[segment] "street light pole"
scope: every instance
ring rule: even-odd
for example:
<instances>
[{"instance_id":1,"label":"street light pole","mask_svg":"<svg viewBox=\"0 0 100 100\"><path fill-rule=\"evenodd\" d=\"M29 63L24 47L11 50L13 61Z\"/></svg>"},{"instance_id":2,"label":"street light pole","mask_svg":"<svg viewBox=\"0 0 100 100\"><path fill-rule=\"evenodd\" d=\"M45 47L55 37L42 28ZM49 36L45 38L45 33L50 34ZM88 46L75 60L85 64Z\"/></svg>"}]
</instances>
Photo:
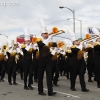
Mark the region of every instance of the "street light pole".
<instances>
[{"instance_id":1,"label":"street light pole","mask_svg":"<svg viewBox=\"0 0 100 100\"><path fill-rule=\"evenodd\" d=\"M76 20L80 22L80 36L82 39L82 20L79 20L75 18ZM74 19L72 18L68 18L67 20Z\"/></svg>"},{"instance_id":2,"label":"street light pole","mask_svg":"<svg viewBox=\"0 0 100 100\"><path fill-rule=\"evenodd\" d=\"M81 33L80 31L81 37L82 39L82 20L80 20L80 29Z\"/></svg>"},{"instance_id":3,"label":"street light pole","mask_svg":"<svg viewBox=\"0 0 100 100\"><path fill-rule=\"evenodd\" d=\"M75 10L73 10L73 28L75 34Z\"/></svg>"},{"instance_id":4,"label":"street light pole","mask_svg":"<svg viewBox=\"0 0 100 100\"><path fill-rule=\"evenodd\" d=\"M67 7L60 6L59 8L62 9L62 8L66 8L70 10L73 14L73 30L75 34L75 10L73 10Z\"/></svg>"}]
</instances>

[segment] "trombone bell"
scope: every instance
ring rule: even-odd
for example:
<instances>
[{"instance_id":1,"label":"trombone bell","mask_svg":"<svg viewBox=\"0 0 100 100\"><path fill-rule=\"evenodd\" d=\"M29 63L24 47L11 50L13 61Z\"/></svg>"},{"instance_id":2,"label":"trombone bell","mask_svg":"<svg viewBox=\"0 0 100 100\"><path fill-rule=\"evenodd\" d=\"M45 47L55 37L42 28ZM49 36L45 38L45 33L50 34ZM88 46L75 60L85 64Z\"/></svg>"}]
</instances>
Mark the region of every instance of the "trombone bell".
<instances>
[{"instance_id":1,"label":"trombone bell","mask_svg":"<svg viewBox=\"0 0 100 100\"><path fill-rule=\"evenodd\" d=\"M42 39L40 38L33 37L32 39L32 43L36 43L40 41L42 41Z\"/></svg>"},{"instance_id":2,"label":"trombone bell","mask_svg":"<svg viewBox=\"0 0 100 100\"><path fill-rule=\"evenodd\" d=\"M58 33L58 28L56 27L55 26L52 30L53 33Z\"/></svg>"}]
</instances>

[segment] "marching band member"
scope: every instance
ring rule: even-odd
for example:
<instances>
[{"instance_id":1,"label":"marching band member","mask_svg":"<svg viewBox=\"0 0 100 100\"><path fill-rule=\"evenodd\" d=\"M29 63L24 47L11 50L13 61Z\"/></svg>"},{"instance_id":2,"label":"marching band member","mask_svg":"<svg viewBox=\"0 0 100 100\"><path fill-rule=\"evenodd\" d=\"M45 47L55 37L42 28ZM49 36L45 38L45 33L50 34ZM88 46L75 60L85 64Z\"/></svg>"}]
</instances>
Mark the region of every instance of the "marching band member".
<instances>
[{"instance_id":1,"label":"marching band member","mask_svg":"<svg viewBox=\"0 0 100 100\"><path fill-rule=\"evenodd\" d=\"M24 55L23 58L23 63L24 77L24 89L26 90L30 90L28 89L33 90L33 87L31 86L33 83L33 78L32 80L33 75L33 71L32 60L32 54L33 50L32 46L30 42L30 38L29 33L27 28L24 28L25 39L25 43L27 44L23 45L22 46L22 50ZM29 80L27 83L27 79L29 73Z\"/></svg>"},{"instance_id":2,"label":"marching band member","mask_svg":"<svg viewBox=\"0 0 100 100\"><path fill-rule=\"evenodd\" d=\"M12 43L8 43L8 49L7 54L8 58L7 65L8 79L9 85L12 85L12 79L11 78L13 74L13 84L16 85L17 85L16 80L16 72L17 68L16 59L16 51L11 44Z\"/></svg>"},{"instance_id":3,"label":"marching band member","mask_svg":"<svg viewBox=\"0 0 100 100\"><path fill-rule=\"evenodd\" d=\"M96 42L94 44L94 55L95 53L94 60L94 70L95 76L97 83L97 87L100 88L100 63L99 58L100 60L100 37L98 38L97 38Z\"/></svg>"},{"instance_id":4,"label":"marching band member","mask_svg":"<svg viewBox=\"0 0 100 100\"><path fill-rule=\"evenodd\" d=\"M2 65L1 74L1 80L0 81L4 81L5 73L7 69L7 61L8 57L6 52L8 51L8 47L5 45L3 45L2 48L2 53L1 53L3 58L2 62L3 61Z\"/></svg>"},{"instance_id":5,"label":"marching band member","mask_svg":"<svg viewBox=\"0 0 100 100\"><path fill-rule=\"evenodd\" d=\"M21 44L18 45L17 43L16 51L17 49L18 61L18 68L20 75L22 81L23 79L23 53L21 48Z\"/></svg>"},{"instance_id":6,"label":"marching band member","mask_svg":"<svg viewBox=\"0 0 100 100\"><path fill-rule=\"evenodd\" d=\"M38 45L36 41L36 37L33 37L32 41L33 45L33 50L34 48L33 53L33 61L34 73L34 82L38 82L38 75L37 71L38 67L38 63L39 51Z\"/></svg>"},{"instance_id":7,"label":"marching band member","mask_svg":"<svg viewBox=\"0 0 100 100\"><path fill-rule=\"evenodd\" d=\"M97 37L96 42L94 44L94 70L95 76L97 83L97 87L100 88L100 37ZM95 34L99 36L100 35L99 30L98 32L96 28L93 28L92 30Z\"/></svg>"},{"instance_id":8,"label":"marching band member","mask_svg":"<svg viewBox=\"0 0 100 100\"><path fill-rule=\"evenodd\" d=\"M93 41L91 40L89 40L86 45L87 56L88 56L87 60L87 64L88 76L88 82L93 82L91 78L92 78L93 74L94 66L94 59L93 55L94 57L93 52L94 50L93 45Z\"/></svg>"},{"instance_id":9,"label":"marching band member","mask_svg":"<svg viewBox=\"0 0 100 100\"><path fill-rule=\"evenodd\" d=\"M75 83L77 75L79 75L80 82L81 86L83 92L88 92L89 91L86 87L86 86L85 82L84 77L86 66L86 64L83 57L83 52L80 50L82 50L82 46L79 41L75 38L75 34L72 32L68 33L71 34L71 38L73 42L73 46L71 46L72 56L70 62L70 75L71 89L72 91L76 91L75 87Z\"/></svg>"},{"instance_id":10,"label":"marching band member","mask_svg":"<svg viewBox=\"0 0 100 100\"><path fill-rule=\"evenodd\" d=\"M43 91L43 84L44 70L46 69L47 82L48 94L50 96L57 94L55 93L57 92L53 92L52 83L52 57L50 53L50 48L49 50L48 43L51 42L52 42L52 37L50 36L48 36L47 28L46 27L42 19L40 22L42 30L41 31L42 41L40 41L38 42L39 50L39 57L38 62L39 60L38 65L39 63L38 68L38 87L39 95L46 95Z\"/></svg>"},{"instance_id":11,"label":"marching band member","mask_svg":"<svg viewBox=\"0 0 100 100\"><path fill-rule=\"evenodd\" d=\"M5 56L3 51L2 50L2 46L0 41L0 74L1 78L0 76L0 82L5 80L3 79L5 74L5 69L6 71L5 66L5 59L4 61Z\"/></svg>"},{"instance_id":12,"label":"marching band member","mask_svg":"<svg viewBox=\"0 0 100 100\"><path fill-rule=\"evenodd\" d=\"M66 76L68 80L70 77L69 68L70 68L69 64L71 57L72 54L70 46L71 48L72 45L71 40L66 40L65 42L67 46L66 50L65 53L66 51L65 62L66 73L67 75Z\"/></svg>"},{"instance_id":13,"label":"marching band member","mask_svg":"<svg viewBox=\"0 0 100 100\"><path fill-rule=\"evenodd\" d=\"M50 51L52 55L52 81L53 81L53 83L55 86L58 86L57 82L58 82L58 77L59 77L59 67L58 67L58 48L57 48L57 43L56 42L51 42L51 43L49 43ZM50 44L51 44L51 45ZM55 74L55 75L54 75Z\"/></svg>"},{"instance_id":14,"label":"marching band member","mask_svg":"<svg viewBox=\"0 0 100 100\"><path fill-rule=\"evenodd\" d=\"M60 42L59 44L58 42L59 52L58 62L60 74L61 76L64 75L65 75L65 67L64 69L65 65L64 67L65 61L65 50L63 48L64 43L62 42Z\"/></svg>"},{"instance_id":15,"label":"marching band member","mask_svg":"<svg viewBox=\"0 0 100 100\"><path fill-rule=\"evenodd\" d=\"M68 47L67 47L65 59L65 63L66 73L67 75L66 76L68 80L70 78L69 69L70 68L69 64L71 57L72 53L70 48Z\"/></svg>"}]
</instances>

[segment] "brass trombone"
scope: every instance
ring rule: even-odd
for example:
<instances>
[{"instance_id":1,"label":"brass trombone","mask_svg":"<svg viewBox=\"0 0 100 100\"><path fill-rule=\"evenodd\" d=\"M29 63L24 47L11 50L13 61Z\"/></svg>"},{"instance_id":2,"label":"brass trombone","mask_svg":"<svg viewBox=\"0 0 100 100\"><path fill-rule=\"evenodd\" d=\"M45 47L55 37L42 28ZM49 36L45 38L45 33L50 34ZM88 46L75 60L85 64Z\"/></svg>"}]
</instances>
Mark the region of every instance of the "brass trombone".
<instances>
[{"instance_id":1,"label":"brass trombone","mask_svg":"<svg viewBox=\"0 0 100 100\"><path fill-rule=\"evenodd\" d=\"M64 33L66 32L63 30L58 30L58 28L57 27L53 27L52 30L51 34L50 32L49 35L54 34L56 34L54 36Z\"/></svg>"},{"instance_id":2,"label":"brass trombone","mask_svg":"<svg viewBox=\"0 0 100 100\"><path fill-rule=\"evenodd\" d=\"M52 30L52 32L47 35L49 36L53 34L55 34L52 36L55 36L66 32L62 30L60 30L59 31L57 27L53 27ZM35 35L32 39L33 44L34 43L38 43L36 42L41 41L43 40L41 38L37 38Z\"/></svg>"}]
</instances>

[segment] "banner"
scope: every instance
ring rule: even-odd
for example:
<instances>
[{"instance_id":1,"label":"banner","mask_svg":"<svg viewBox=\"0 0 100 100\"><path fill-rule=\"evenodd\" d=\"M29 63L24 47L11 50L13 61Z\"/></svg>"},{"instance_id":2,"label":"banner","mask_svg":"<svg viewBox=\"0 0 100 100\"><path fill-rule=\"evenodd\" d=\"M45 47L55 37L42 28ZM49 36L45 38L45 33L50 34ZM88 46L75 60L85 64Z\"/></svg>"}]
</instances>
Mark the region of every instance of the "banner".
<instances>
[{"instance_id":1,"label":"banner","mask_svg":"<svg viewBox=\"0 0 100 100\"><path fill-rule=\"evenodd\" d=\"M88 32L89 34L93 34L92 29L94 27L88 27ZM99 33L100 32L100 28L95 28L98 29Z\"/></svg>"}]
</instances>

